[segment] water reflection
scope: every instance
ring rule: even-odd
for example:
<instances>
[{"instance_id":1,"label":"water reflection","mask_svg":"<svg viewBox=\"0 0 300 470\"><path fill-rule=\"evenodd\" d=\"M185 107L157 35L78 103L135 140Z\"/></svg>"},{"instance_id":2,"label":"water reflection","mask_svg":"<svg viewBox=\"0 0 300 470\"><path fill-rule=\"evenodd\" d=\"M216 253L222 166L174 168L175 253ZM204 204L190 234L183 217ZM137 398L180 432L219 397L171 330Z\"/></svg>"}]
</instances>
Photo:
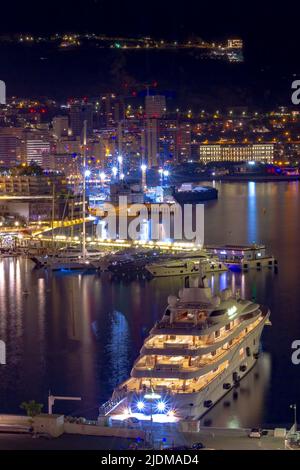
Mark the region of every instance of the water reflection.
<instances>
[{"instance_id":1,"label":"water reflection","mask_svg":"<svg viewBox=\"0 0 300 470\"><path fill-rule=\"evenodd\" d=\"M271 373L271 355L265 352L259 359L257 363L247 375L242 380L239 387L230 391L213 409L202 418L201 424L219 427L239 428L247 426L252 427L259 427L262 422L262 418L264 415L264 411L266 396L268 392Z\"/></svg>"},{"instance_id":2,"label":"water reflection","mask_svg":"<svg viewBox=\"0 0 300 470\"><path fill-rule=\"evenodd\" d=\"M31 261L24 259L1 259L0 264L0 338L7 342L7 366L0 366L0 400L2 412L19 412L19 403L32 398L45 403L49 387L55 393L82 396L77 412L92 417L96 415L99 403L108 398L114 386L128 375L146 336L157 319L161 317L169 294L177 294L183 279L176 277L155 279L151 281L111 282L107 276L52 273L42 270L33 270ZM214 424L253 426L259 423L283 425L291 421L289 404L297 401L300 391L300 369L293 365L290 358L292 340L300 338L299 305L297 293L300 289L300 258L298 254L300 239L300 209L299 184L272 184L256 183L255 188L250 190L248 184L223 184L218 202L207 207L205 214L205 235L207 243L249 243L249 229L257 242L266 242L270 251L279 259L279 273L264 269L260 272L214 274L208 278L214 291L230 286L234 290L240 289L242 297L252 298L271 307L272 327L265 327L262 337L263 353L255 369L250 372L242 383L236 400L229 394L207 416ZM68 412L74 410L74 403L57 403L56 412ZM230 405L224 406L224 401L230 401Z\"/></svg>"},{"instance_id":3,"label":"water reflection","mask_svg":"<svg viewBox=\"0 0 300 470\"><path fill-rule=\"evenodd\" d=\"M248 184L248 243L252 243L257 241L257 221L256 188L256 183L251 181Z\"/></svg>"}]
</instances>

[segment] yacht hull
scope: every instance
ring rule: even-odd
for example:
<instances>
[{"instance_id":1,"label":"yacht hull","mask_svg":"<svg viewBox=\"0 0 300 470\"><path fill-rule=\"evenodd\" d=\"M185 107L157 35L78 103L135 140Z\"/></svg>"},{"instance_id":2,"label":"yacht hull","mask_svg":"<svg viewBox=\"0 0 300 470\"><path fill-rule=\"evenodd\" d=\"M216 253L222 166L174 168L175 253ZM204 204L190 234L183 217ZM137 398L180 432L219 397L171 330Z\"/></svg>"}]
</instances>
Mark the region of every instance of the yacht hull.
<instances>
[{"instance_id":1,"label":"yacht hull","mask_svg":"<svg viewBox=\"0 0 300 470\"><path fill-rule=\"evenodd\" d=\"M195 266L191 267L187 266L188 267L182 266L180 267L176 266L172 266L146 265L146 270L154 277L180 276L193 275L198 274L198 268ZM229 269L222 263L217 262L213 264L213 265L209 263L203 268L205 273L224 272Z\"/></svg>"},{"instance_id":2,"label":"yacht hull","mask_svg":"<svg viewBox=\"0 0 300 470\"><path fill-rule=\"evenodd\" d=\"M256 363L258 355L260 338L263 328L269 316L268 314L262 323L249 333L245 339L234 348L228 358L229 366L209 382L206 387L202 388L201 391L197 391L190 393L174 393L169 391L161 392L161 397L166 403L168 408L176 411L176 416L182 419L188 418L199 419L233 388L234 388ZM132 412L136 412L135 408L137 401L141 399L145 401L143 394L139 394L132 392L127 392L127 406ZM243 348L244 354L239 353Z\"/></svg>"}]
</instances>

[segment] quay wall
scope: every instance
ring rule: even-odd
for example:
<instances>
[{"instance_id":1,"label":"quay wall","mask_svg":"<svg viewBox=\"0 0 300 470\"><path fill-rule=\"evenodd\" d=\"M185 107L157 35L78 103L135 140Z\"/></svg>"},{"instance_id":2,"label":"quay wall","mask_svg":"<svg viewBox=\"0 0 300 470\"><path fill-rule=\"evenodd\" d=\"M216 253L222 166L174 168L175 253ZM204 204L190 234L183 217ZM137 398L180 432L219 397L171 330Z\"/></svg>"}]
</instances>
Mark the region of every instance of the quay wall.
<instances>
[{"instance_id":1,"label":"quay wall","mask_svg":"<svg viewBox=\"0 0 300 470\"><path fill-rule=\"evenodd\" d=\"M140 429L131 429L124 427L117 427L101 426L98 424L92 425L94 424L71 423L65 420L63 415L54 415L42 414L31 419L30 417L21 415L0 415L0 427L2 426L5 433L5 426L10 427L16 427L16 432L29 432L30 427L33 427L34 432L50 434L53 437L58 437L65 433L70 434L113 437L134 439L138 438L145 439L145 432Z\"/></svg>"}]
</instances>

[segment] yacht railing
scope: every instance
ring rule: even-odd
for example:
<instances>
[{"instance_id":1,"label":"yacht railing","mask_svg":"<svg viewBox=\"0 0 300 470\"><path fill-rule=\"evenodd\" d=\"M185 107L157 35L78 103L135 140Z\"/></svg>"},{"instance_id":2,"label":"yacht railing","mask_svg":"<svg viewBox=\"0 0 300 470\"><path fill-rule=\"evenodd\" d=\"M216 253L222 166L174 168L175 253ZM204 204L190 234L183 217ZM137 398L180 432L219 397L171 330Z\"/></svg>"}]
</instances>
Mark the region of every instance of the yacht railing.
<instances>
[{"instance_id":1,"label":"yacht railing","mask_svg":"<svg viewBox=\"0 0 300 470\"><path fill-rule=\"evenodd\" d=\"M106 416L124 400L127 392L124 390L120 389L120 390L115 391L113 397L99 407L99 416Z\"/></svg>"}]
</instances>

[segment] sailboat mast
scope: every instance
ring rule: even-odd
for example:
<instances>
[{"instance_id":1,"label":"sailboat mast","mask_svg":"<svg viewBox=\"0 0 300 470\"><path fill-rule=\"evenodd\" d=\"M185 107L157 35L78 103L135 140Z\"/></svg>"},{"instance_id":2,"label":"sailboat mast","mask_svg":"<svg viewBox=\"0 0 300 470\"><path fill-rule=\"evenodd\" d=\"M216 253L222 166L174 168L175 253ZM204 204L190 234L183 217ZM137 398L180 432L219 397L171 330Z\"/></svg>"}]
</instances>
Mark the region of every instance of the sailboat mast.
<instances>
[{"instance_id":1,"label":"sailboat mast","mask_svg":"<svg viewBox=\"0 0 300 470\"><path fill-rule=\"evenodd\" d=\"M51 219L51 223L52 241L52 251L54 248L54 227L55 209L55 185L53 181L52 186L52 208Z\"/></svg>"},{"instance_id":2,"label":"sailboat mast","mask_svg":"<svg viewBox=\"0 0 300 470\"><path fill-rule=\"evenodd\" d=\"M82 251L82 255L84 262L86 258L86 178L85 174L86 168L86 156L87 134L87 120L84 120L83 135L83 203L82 207L83 207L82 211L83 223L83 232Z\"/></svg>"}]
</instances>

